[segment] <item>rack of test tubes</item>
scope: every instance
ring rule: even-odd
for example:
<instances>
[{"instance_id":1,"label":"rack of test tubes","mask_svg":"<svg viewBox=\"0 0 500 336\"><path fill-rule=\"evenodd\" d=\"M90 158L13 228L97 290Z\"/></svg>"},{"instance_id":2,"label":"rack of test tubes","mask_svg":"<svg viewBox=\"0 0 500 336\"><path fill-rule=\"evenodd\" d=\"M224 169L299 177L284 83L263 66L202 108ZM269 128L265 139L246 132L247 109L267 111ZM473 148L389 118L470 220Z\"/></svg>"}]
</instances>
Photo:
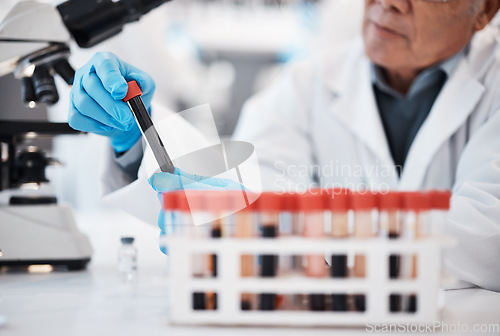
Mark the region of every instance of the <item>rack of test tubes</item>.
<instances>
[{"instance_id":1,"label":"rack of test tubes","mask_svg":"<svg viewBox=\"0 0 500 336\"><path fill-rule=\"evenodd\" d=\"M235 204L250 199L243 191L180 191L163 194L166 237L165 242L168 248L170 273L170 322L177 324L320 326L363 326L367 323L429 323L439 318L439 305L442 239L440 235L449 206L450 192L444 191L372 193L317 189L302 193L263 193L251 204L239 211L240 206ZM199 217L209 218L206 224L200 224Z\"/></svg>"}]
</instances>

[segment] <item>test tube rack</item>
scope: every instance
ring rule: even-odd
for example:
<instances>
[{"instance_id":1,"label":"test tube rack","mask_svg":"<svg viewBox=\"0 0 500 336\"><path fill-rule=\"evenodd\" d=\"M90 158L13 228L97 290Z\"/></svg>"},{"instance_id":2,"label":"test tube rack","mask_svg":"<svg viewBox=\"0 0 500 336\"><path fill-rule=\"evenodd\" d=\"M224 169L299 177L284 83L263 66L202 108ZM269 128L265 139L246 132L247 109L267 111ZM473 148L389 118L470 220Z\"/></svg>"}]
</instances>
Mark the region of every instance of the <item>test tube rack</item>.
<instances>
[{"instance_id":1,"label":"test tube rack","mask_svg":"<svg viewBox=\"0 0 500 336\"><path fill-rule=\"evenodd\" d=\"M183 324L319 326L362 326L368 323L428 323L438 320L438 304L441 246L438 238L428 238L410 242L399 241L347 239L335 242L330 239L278 238L273 240L257 238L249 239L223 238L216 240L193 241L182 237L169 237L167 241L171 263L170 298L172 305L170 312L170 322ZM240 276L240 255L245 254L314 254L330 255L360 253L366 255L366 277L361 279L348 278L344 279L325 278L319 279L303 277L247 278ZM366 295L366 308L365 312L301 311L243 311L240 307L241 293L269 293L333 293L362 294ZM413 254L418 256L418 276L414 279L388 279L388 261L391 254ZM192 254L218 254L218 273L216 278L194 278L191 273ZM395 293L399 294L414 293L418 298L418 310L414 313L389 313L389 296ZM194 310L191 304L193 292L216 292L218 299L217 310Z\"/></svg>"},{"instance_id":2,"label":"test tube rack","mask_svg":"<svg viewBox=\"0 0 500 336\"><path fill-rule=\"evenodd\" d=\"M451 241L433 235L411 240L375 237L366 239L354 237L339 239L328 237L315 238L298 236L284 236L271 239L259 237L246 238L234 237L223 237L215 239L208 237L192 238L188 235L177 234L165 238L168 249L170 267L169 319L172 324L201 325L293 326L311 327L364 326L368 323L429 323L439 320L440 300L441 249ZM302 275L267 277L242 277L241 255L365 255L365 278L350 277L344 278L313 278ZM296 294L330 294L365 295L364 311L261 310L243 310L241 306L241 296L248 293L259 295L263 293ZM391 278L389 274L389 259L394 255L417 257L417 276L410 278ZM213 277L194 277L193 272L193 258L200 255L217 255L217 275ZM414 295L418 301L417 310L412 312L390 312L390 295ZM193 295L200 292L217 294L216 310L196 310L193 306Z\"/></svg>"}]
</instances>

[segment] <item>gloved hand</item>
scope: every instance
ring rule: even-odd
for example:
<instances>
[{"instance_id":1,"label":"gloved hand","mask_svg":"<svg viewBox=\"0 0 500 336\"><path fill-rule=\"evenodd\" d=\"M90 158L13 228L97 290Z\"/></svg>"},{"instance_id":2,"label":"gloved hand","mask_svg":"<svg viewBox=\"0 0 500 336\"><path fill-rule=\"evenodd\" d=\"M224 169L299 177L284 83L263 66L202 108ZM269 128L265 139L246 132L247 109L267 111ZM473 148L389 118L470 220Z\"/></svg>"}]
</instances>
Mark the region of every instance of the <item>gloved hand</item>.
<instances>
[{"instance_id":1,"label":"gloved hand","mask_svg":"<svg viewBox=\"0 0 500 336\"><path fill-rule=\"evenodd\" d=\"M129 150L141 137L141 132L128 105L122 101L128 90L127 81L136 80L143 93L142 98L146 107L150 112L150 106L155 88L155 84L152 78L144 72L122 61L112 53L104 52L97 52L89 62L76 71L72 89L70 95L70 104L68 122L71 127L77 130L94 133L108 137L115 151L119 153Z\"/></svg>"},{"instance_id":2,"label":"gloved hand","mask_svg":"<svg viewBox=\"0 0 500 336\"><path fill-rule=\"evenodd\" d=\"M173 174L162 172L154 174L148 181L151 186L158 192L166 192L183 189L198 190L241 190L245 188L242 185L232 180L212 177L208 177L187 173L176 167Z\"/></svg>"},{"instance_id":3,"label":"gloved hand","mask_svg":"<svg viewBox=\"0 0 500 336\"><path fill-rule=\"evenodd\" d=\"M155 191L159 192L158 196L161 202L162 198L160 193L169 192L182 189L203 190L241 190L245 188L242 185L232 180L210 177L206 177L187 173L176 167L173 174L162 172L154 174L148 181ZM169 234L169 228L172 229L173 222L172 224L170 219L166 227L166 221L165 212L161 209L158 219L158 225L160 229L160 241L164 236ZM160 248L161 252L167 255L168 251L166 246L160 244Z\"/></svg>"}]
</instances>

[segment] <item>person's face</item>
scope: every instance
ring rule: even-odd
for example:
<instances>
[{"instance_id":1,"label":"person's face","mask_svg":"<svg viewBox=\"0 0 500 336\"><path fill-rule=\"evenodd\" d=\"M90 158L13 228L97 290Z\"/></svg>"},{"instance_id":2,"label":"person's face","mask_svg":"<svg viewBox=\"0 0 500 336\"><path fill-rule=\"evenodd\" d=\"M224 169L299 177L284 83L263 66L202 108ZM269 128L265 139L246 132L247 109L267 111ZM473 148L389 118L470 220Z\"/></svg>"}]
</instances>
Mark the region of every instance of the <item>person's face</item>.
<instances>
[{"instance_id":1,"label":"person's face","mask_svg":"<svg viewBox=\"0 0 500 336\"><path fill-rule=\"evenodd\" d=\"M366 54L371 61L390 70L412 71L425 68L449 57L456 53L466 46L475 31L484 28L483 20L474 9L475 0L451 0L447 2L435 2L423 0L365 0L365 11L363 25L363 35Z\"/></svg>"}]
</instances>

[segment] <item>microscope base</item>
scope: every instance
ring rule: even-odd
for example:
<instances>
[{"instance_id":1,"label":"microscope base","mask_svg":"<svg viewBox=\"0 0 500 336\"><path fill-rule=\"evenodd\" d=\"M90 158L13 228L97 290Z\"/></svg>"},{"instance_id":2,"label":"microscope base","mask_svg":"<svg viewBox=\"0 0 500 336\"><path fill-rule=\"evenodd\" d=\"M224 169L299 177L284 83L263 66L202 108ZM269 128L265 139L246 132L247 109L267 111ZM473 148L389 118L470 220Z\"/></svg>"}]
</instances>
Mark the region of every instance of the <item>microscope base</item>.
<instances>
[{"instance_id":1,"label":"microscope base","mask_svg":"<svg viewBox=\"0 0 500 336\"><path fill-rule=\"evenodd\" d=\"M82 233L77 228L71 208L67 206L55 204L51 205L38 205L0 206L0 266L24 266L36 264L47 264L55 266L64 265L70 270L84 269L91 258L92 250L88 238Z\"/></svg>"}]
</instances>

